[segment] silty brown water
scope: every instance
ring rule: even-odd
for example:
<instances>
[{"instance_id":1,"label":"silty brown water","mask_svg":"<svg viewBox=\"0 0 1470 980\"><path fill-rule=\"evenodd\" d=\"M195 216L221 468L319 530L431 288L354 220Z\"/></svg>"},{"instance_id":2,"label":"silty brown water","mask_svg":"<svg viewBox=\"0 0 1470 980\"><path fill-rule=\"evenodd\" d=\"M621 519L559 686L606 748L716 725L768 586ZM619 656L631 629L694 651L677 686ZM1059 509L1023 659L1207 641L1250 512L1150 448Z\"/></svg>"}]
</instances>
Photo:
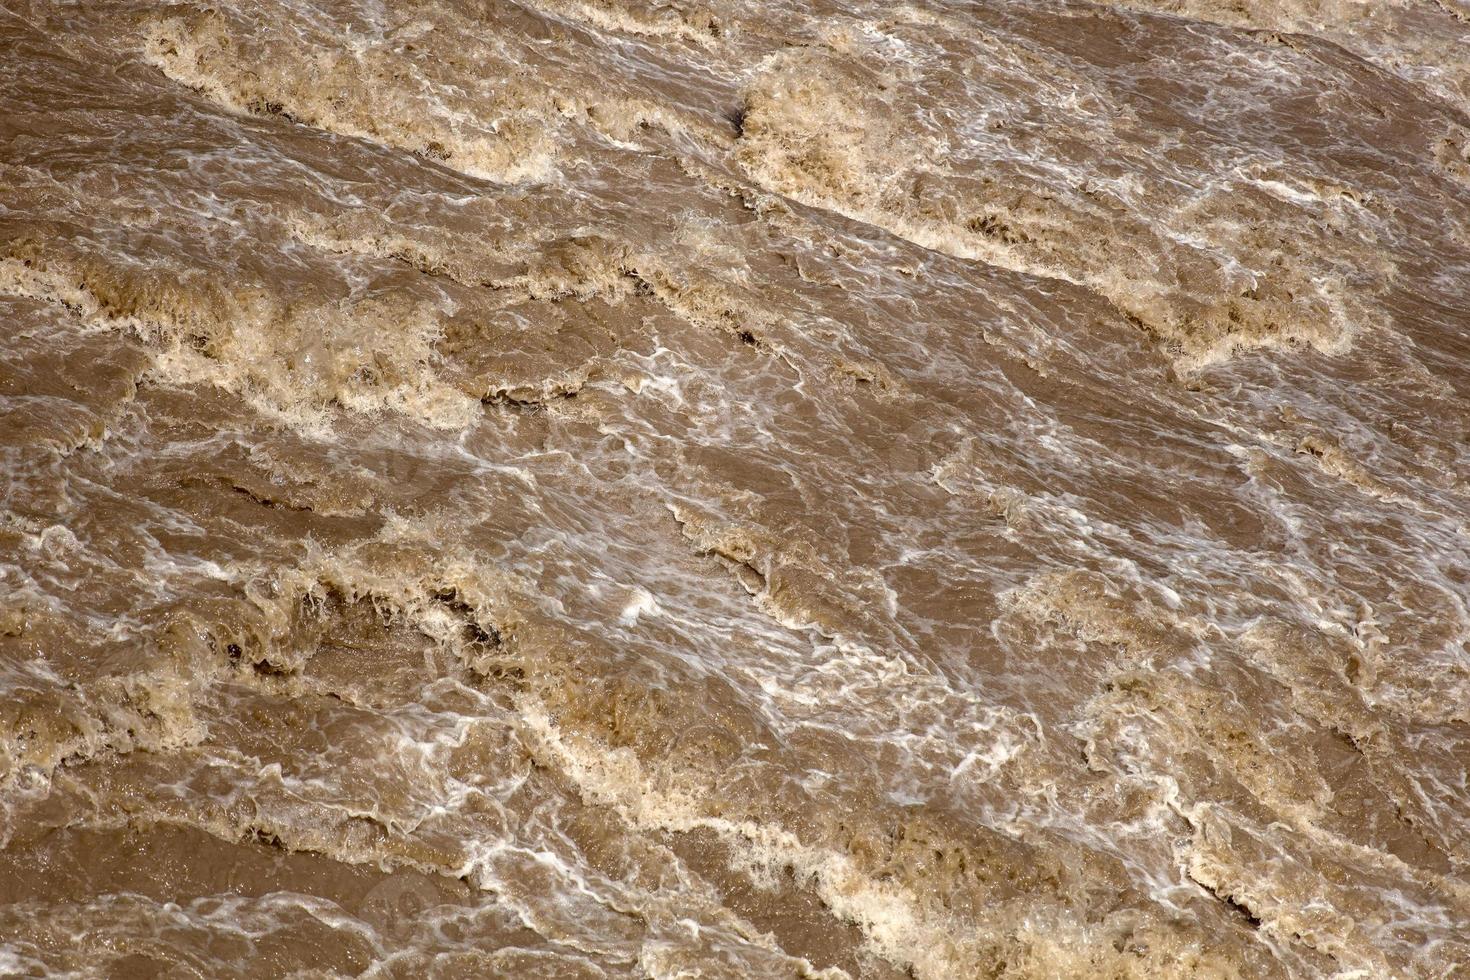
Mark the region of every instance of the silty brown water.
<instances>
[{"instance_id":1,"label":"silty brown water","mask_svg":"<svg viewBox=\"0 0 1470 980\"><path fill-rule=\"evenodd\" d=\"M1455 1L1343 2L633 3L620 0L192 3L6 1L0 21L0 974L93 977L1451 977L1470 969L1470 286L1470 8Z\"/></svg>"}]
</instances>

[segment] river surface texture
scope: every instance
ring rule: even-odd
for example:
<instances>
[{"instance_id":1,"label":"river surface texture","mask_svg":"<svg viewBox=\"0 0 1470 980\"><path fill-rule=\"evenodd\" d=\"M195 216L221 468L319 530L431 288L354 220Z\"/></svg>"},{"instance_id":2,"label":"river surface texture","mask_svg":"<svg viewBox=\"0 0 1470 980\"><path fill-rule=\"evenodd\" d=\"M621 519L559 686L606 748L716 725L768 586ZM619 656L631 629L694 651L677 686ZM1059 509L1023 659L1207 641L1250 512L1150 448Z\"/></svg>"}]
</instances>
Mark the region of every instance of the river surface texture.
<instances>
[{"instance_id":1,"label":"river surface texture","mask_svg":"<svg viewBox=\"0 0 1470 980\"><path fill-rule=\"evenodd\" d=\"M254 2L0 0L0 975L84 977L665 978L1448 978L1470 976L1470 7L1464 0L817 0L265 0Z\"/></svg>"}]
</instances>

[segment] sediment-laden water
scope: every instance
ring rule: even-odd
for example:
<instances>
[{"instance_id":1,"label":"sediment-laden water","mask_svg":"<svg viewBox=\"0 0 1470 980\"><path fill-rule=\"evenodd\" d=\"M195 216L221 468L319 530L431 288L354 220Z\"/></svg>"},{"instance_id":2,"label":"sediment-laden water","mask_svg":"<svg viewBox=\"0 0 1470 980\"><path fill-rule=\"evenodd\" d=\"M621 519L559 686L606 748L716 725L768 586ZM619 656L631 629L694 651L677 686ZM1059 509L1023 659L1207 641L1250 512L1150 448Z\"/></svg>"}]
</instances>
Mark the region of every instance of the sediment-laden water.
<instances>
[{"instance_id":1,"label":"sediment-laden water","mask_svg":"<svg viewBox=\"0 0 1470 980\"><path fill-rule=\"evenodd\" d=\"M1446 977L1470 972L1470 8L1459 0L1127 0L1123 3L488 0L189 2L3 0L0 25L0 974L90 977Z\"/></svg>"}]
</instances>

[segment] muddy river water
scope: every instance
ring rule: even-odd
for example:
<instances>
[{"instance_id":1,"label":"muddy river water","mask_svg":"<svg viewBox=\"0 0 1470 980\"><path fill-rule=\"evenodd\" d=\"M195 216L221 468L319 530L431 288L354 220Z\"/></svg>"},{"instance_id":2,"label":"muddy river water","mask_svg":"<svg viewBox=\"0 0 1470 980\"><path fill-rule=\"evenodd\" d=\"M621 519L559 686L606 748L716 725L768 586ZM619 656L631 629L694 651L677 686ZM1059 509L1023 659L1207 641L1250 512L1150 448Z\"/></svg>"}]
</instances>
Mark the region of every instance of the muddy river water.
<instances>
[{"instance_id":1,"label":"muddy river water","mask_svg":"<svg viewBox=\"0 0 1470 980\"><path fill-rule=\"evenodd\" d=\"M936 978L1447 977L1470 973L1470 7L1462 0L921 0L510 0L0 1L0 975L97 977Z\"/></svg>"}]
</instances>

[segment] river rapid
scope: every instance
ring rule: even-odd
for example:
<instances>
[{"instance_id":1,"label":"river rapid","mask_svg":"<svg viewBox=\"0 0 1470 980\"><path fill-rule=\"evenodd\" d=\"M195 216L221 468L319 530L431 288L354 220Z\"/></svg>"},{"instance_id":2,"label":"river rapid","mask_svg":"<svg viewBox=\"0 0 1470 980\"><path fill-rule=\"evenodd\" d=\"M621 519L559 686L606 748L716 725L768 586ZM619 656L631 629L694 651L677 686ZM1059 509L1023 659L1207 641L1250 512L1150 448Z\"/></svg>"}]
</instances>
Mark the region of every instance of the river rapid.
<instances>
[{"instance_id":1,"label":"river rapid","mask_svg":"<svg viewBox=\"0 0 1470 980\"><path fill-rule=\"evenodd\" d=\"M1470 971L1470 7L1460 0L921 0L674 0L262 0L258 2L0 1L0 974L39 977L992 978L1450 978Z\"/></svg>"}]
</instances>

